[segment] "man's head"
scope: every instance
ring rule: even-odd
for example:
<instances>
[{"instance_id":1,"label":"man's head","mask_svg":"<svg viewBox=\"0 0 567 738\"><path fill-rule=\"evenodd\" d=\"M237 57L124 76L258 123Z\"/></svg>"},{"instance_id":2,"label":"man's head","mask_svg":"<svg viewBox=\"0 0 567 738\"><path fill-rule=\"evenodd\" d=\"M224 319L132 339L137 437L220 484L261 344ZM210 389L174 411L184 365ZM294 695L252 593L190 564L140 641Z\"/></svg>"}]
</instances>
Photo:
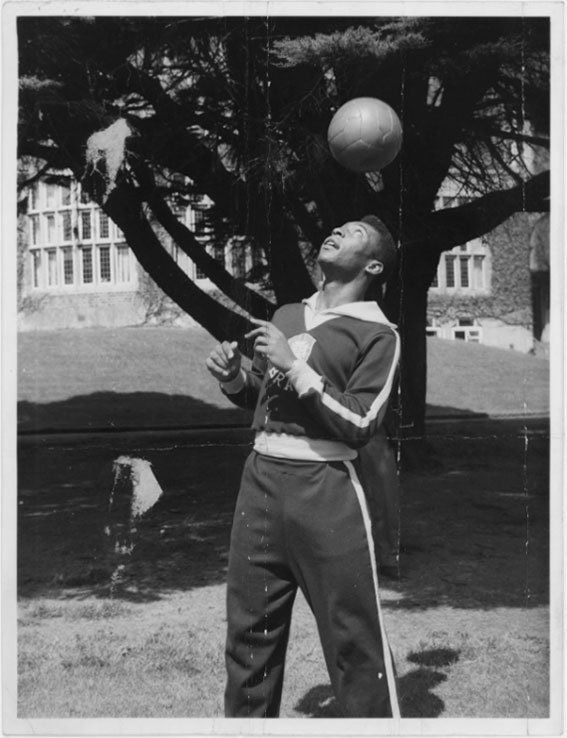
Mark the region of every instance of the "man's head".
<instances>
[{"instance_id":1,"label":"man's head","mask_svg":"<svg viewBox=\"0 0 567 738\"><path fill-rule=\"evenodd\" d=\"M323 243L319 252L318 261L324 273L340 274L348 280L361 276L385 282L390 274L396 259L396 248L391 235L383 223L375 215L368 215L357 221L349 221L342 226L334 229L331 234Z\"/></svg>"}]
</instances>

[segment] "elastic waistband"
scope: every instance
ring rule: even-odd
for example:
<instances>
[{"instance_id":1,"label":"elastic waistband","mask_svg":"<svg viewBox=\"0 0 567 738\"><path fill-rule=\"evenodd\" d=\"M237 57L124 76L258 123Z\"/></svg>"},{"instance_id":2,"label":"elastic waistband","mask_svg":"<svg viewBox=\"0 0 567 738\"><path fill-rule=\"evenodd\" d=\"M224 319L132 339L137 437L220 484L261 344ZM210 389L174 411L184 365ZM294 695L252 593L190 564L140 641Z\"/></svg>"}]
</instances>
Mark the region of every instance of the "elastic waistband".
<instances>
[{"instance_id":1,"label":"elastic waistband","mask_svg":"<svg viewBox=\"0 0 567 738\"><path fill-rule=\"evenodd\" d=\"M339 441L323 439L314 439L303 436L297 436L281 433L268 433L264 431L260 431L255 435L254 450L263 455L279 458L294 460L319 461L342 461L355 459L358 455L356 450Z\"/></svg>"}]
</instances>

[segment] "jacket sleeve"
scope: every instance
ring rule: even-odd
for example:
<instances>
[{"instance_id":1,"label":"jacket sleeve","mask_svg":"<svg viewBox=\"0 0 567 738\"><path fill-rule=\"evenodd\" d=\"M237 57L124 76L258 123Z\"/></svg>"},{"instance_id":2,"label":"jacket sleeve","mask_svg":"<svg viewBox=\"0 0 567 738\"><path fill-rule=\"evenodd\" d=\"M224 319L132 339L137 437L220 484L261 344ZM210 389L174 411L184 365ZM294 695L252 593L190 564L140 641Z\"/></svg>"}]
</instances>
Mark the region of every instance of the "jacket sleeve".
<instances>
[{"instance_id":1,"label":"jacket sleeve","mask_svg":"<svg viewBox=\"0 0 567 738\"><path fill-rule=\"evenodd\" d=\"M221 390L226 397L239 407L246 409L254 410L257 402L265 371L265 361L259 355L255 354L251 369L247 370L241 368L239 373L233 381L220 383Z\"/></svg>"},{"instance_id":2,"label":"jacket sleeve","mask_svg":"<svg viewBox=\"0 0 567 738\"><path fill-rule=\"evenodd\" d=\"M364 349L343 393L324 377L320 375L304 361L296 360L287 375L302 401L311 413L332 437L354 446L364 445L383 422L399 361L400 345L398 334L394 330L377 334Z\"/></svg>"}]
</instances>

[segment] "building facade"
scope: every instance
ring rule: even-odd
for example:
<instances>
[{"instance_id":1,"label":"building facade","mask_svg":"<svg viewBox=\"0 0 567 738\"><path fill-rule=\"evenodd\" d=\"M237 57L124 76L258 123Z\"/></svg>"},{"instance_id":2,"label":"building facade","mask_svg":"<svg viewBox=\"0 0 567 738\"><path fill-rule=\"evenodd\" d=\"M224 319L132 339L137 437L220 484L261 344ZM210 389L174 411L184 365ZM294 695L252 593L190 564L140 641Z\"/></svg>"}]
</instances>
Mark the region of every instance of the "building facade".
<instances>
[{"instance_id":1,"label":"building facade","mask_svg":"<svg viewBox=\"0 0 567 738\"><path fill-rule=\"evenodd\" d=\"M105 326L116 327L168 321L189 326L194 321L166 298L141 269L120 230L72 178L38 181L29 189L27 212L23 219L20 236L20 296L19 329L30 330ZM545 228L545 216L518 214L485 236L455 247L441 256L436 276L429 292L427 334L445 339L469 341L527 352L546 345L549 317L549 230ZM241 240L234 239L220 245L216 244L207 212L213 203L206 198L200 198L188 205L176 208L176 214L214 256L235 276L243 278L252 267L252 255ZM161 239L172 257L188 276L206 290L215 288L186 254L161 232ZM457 207L465 201L463 197L446 192L438 198L437 207Z\"/></svg>"},{"instance_id":2,"label":"building facade","mask_svg":"<svg viewBox=\"0 0 567 738\"><path fill-rule=\"evenodd\" d=\"M534 234L542 231L542 222L547 218L538 214L517 213L488 234L460 245L442 254L436 275L429 292L426 334L447 339L468 341L525 352L547 352L548 329L537 330L539 324L549 325L549 281L547 281L547 297L544 289L540 291L540 305L534 303L534 294L537 278L534 272ZM468 202L467 198L443 193L438 200L438 208L457 207ZM539 277L539 284L546 284L545 277ZM549 234L547 230L547 246L549 246ZM544 235L538 241L546 240Z\"/></svg>"},{"instance_id":3,"label":"building facade","mask_svg":"<svg viewBox=\"0 0 567 738\"><path fill-rule=\"evenodd\" d=\"M195 322L165 297L139 266L121 231L87 195L73 178L60 177L55 180L37 181L27 192L27 212L23 219L19 235L19 302L18 321L20 330L36 330L102 326L111 327L139 325L159 321L191 325ZM219 248L214 245L213 230L206 213L213 203L205 197L200 197L192 204L174 209L177 216L205 246L208 252L223 263L236 276L244 276L253 264L250 253L237 238ZM213 290L213 285L186 254L173 243L166 233L160 233L161 241L179 267L204 290Z\"/></svg>"}]
</instances>

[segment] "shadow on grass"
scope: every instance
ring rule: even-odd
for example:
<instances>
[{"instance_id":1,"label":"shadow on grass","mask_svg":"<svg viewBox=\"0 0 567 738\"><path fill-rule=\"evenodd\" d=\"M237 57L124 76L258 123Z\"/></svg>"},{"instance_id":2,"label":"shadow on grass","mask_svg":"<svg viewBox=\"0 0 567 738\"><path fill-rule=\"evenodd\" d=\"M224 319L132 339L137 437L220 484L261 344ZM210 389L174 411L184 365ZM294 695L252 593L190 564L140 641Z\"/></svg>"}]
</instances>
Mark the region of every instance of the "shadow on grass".
<instances>
[{"instance_id":1,"label":"shadow on grass","mask_svg":"<svg viewBox=\"0 0 567 738\"><path fill-rule=\"evenodd\" d=\"M475 419L488 418L487 414L483 412L479 412L463 408L459 408L447 406L427 404L426 411L426 416L429 418L462 418Z\"/></svg>"},{"instance_id":2,"label":"shadow on grass","mask_svg":"<svg viewBox=\"0 0 567 738\"><path fill-rule=\"evenodd\" d=\"M416 652L412 652L407 656L407 660L424 667L433 667L438 668L450 666L458 661L461 651L450 648L437 648Z\"/></svg>"},{"instance_id":3,"label":"shadow on grass","mask_svg":"<svg viewBox=\"0 0 567 738\"><path fill-rule=\"evenodd\" d=\"M157 392L143 392L121 393L105 391L76 396L60 401L45 403L18 402L18 431L26 433L49 431L129 430L140 430L157 427L184 428L203 426L241 425L249 423L251 414L236 407L221 407L187 395L173 395Z\"/></svg>"},{"instance_id":4,"label":"shadow on grass","mask_svg":"<svg viewBox=\"0 0 567 738\"><path fill-rule=\"evenodd\" d=\"M74 396L64 400L45 403L34 403L27 401L19 401L17 406L18 432L26 434L51 431L77 432L111 430L139 430L158 428L188 429L203 426L215 426L248 425L252 414L235 407L222 407L188 395L175 395L156 392L139 392L123 393L104 391ZM486 414L453 407L427 405L428 417L445 418L487 418Z\"/></svg>"},{"instance_id":5,"label":"shadow on grass","mask_svg":"<svg viewBox=\"0 0 567 738\"><path fill-rule=\"evenodd\" d=\"M72 440L51 442L45 437L38 443L21 443L18 456L19 481L18 530L18 585L21 596L59 595L79 597L91 594L107 596L111 593L111 576L118 566L123 566L119 579L112 591L113 596L135 600L155 599L168 592L224 582L232 517L243 463L250 450L250 436L244 433L232 440L217 440L214 434L203 432L184 440L174 437L156 443L150 434L144 437L106 436L78 444ZM148 459L164 494L139 523L131 555L115 555L112 540L104 531L113 521L109 511L110 494L113 487L112 461L122 454Z\"/></svg>"},{"instance_id":6,"label":"shadow on grass","mask_svg":"<svg viewBox=\"0 0 567 738\"><path fill-rule=\"evenodd\" d=\"M434 649L418 654L410 654L409 660L422 665L418 668L413 670L398 679L397 687L401 718L435 718L440 716L444 709L444 703L432 690L442 683L447 680L447 675L428 667L441 667L448 666L458 660L458 652L451 649ZM295 706L295 710L301 714L311 718L338 718L342 716L330 685L318 685L307 692Z\"/></svg>"},{"instance_id":7,"label":"shadow on grass","mask_svg":"<svg viewBox=\"0 0 567 738\"><path fill-rule=\"evenodd\" d=\"M473 422L458 429L450 424L433 428L428 438L443 461L443 468L433 474L404 473L401 477L401 581L387 584L399 597L385 601L384 607L398 609L423 609L442 606L464 608L531 607L549 603L549 431L546 421L516 421Z\"/></svg>"},{"instance_id":8,"label":"shadow on grass","mask_svg":"<svg viewBox=\"0 0 567 738\"><path fill-rule=\"evenodd\" d=\"M224 582L232 517L243 463L250 450L251 433L237 431L231 439L219 432L172 433L166 436L106 434L75 439L22 439L18 454L19 475L18 536L18 586L22 597L111 595L111 577L118 564L103 530L108 524L108 502L113 483L112 462L121 454L148 459L165 494L141 521L133 554L123 559L124 569L112 592L116 598L150 600L176 590L185 590ZM548 602L548 441L545 427L523 434L509 424L483 421L483 426L432 432L431 439L443 461L443 468L434 474L402 474L401 580L383 582L385 609L417 609L441 606L482 609L535 606Z\"/></svg>"}]
</instances>

